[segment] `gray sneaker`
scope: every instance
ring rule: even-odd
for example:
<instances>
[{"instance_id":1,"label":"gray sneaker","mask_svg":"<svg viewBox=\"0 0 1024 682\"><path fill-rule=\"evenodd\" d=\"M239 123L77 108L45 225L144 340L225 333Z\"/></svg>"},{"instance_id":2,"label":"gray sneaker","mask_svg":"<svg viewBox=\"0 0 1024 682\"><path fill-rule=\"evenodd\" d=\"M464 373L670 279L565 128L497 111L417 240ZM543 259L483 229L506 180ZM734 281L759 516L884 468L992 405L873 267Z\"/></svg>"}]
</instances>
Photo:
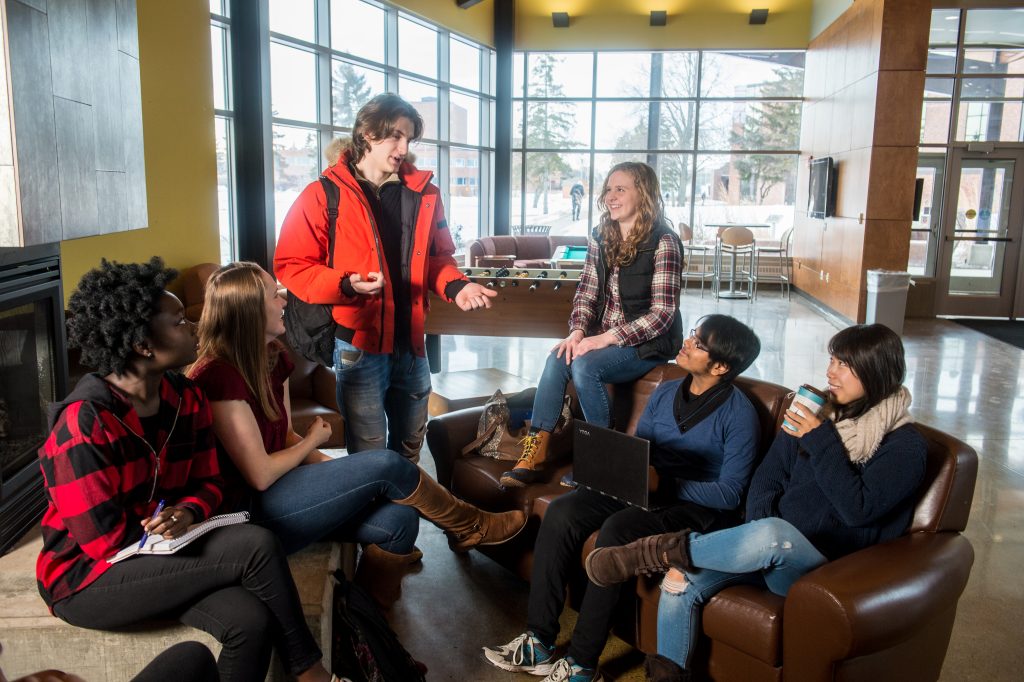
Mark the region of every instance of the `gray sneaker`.
<instances>
[{"instance_id":1,"label":"gray sneaker","mask_svg":"<svg viewBox=\"0 0 1024 682\"><path fill-rule=\"evenodd\" d=\"M483 647L484 656L490 663L504 670L515 672L523 672L540 676L546 676L551 672L554 662L554 646L546 646L530 632L525 632L507 644L494 647Z\"/></svg>"}]
</instances>

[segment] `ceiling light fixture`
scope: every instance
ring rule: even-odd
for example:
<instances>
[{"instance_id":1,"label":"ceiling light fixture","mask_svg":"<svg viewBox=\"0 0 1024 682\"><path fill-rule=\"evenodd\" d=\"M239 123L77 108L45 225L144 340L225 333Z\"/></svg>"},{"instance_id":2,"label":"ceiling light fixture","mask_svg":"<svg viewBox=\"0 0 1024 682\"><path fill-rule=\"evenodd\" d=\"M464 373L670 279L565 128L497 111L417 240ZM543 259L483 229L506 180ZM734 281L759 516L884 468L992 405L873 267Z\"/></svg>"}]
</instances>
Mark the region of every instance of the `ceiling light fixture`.
<instances>
[{"instance_id":1,"label":"ceiling light fixture","mask_svg":"<svg viewBox=\"0 0 1024 682\"><path fill-rule=\"evenodd\" d=\"M468 9L482 2L482 0L456 0L456 5L461 9Z\"/></svg>"},{"instance_id":2,"label":"ceiling light fixture","mask_svg":"<svg viewBox=\"0 0 1024 682\"><path fill-rule=\"evenodd\" d=\"M749 25L762 25L766 24L769 12L769 9L754 9L750 12L749 21Z\"/></svg>"},{"instance_id":3,"label":"ceiling light fixture","mask_svg":"<svg viewBox=\"0 0 1024 682\"><path fill-rule=\"evenodd\" d=\"M551 16L554 28L565 28L569 27L570 19L568 12L553 12Z\"/></svg>"},{"instance_id":4,"label":"ceiling light fixture","mask_svg":"<svg viewBox=\"0 0 1024 682\"><path fill-rule=\"evenodd\" d=\"M650 26L655 27L662 27L666 26L667 20L667 11L650 11Z\"/></svg>"}]
</instances>

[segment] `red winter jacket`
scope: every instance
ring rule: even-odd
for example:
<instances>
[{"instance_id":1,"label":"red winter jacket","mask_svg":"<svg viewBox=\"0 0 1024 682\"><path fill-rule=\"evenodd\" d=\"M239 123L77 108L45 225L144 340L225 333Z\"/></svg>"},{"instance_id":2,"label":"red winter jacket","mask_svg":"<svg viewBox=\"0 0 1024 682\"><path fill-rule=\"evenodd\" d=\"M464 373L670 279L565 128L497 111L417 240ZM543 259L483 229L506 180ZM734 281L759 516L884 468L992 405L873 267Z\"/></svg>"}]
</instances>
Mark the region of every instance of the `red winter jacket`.
<instances>
[{"instance_id":1,"label":"red winter jacket","mask_svg":"<svg viewBox=\"0 0 1024 682\"><path fill-rule=\"evenodd\" d=\"M221 502L222 488L209 405L205 397L191 381L179 374L167 373L160 386L158 450L145 439L142 423L129 400L97 374L85 375L65 401L54 406L50 414L50 433L39 452L48 506L42 521L43 548L37 560L38 589L49 606L87 587L111 566L106 560L131 543L138 543L143 533L140 521L151 516L159 501L192 511L196 523L206 519Z\"/></svg>"},{"instance_id":2,"label":"red winter jacket","mask_svg":"<svg viewBox=\"0 0 1024 682\"><path fill-rule=\"evenodd\" d=\"M392 281L371 209L359 184L349 169L347 153L322 173L340 187L333 268L327 268L328 228L325 193L319 181L309 184L294 202L283 223L275 254L274 275L297 297L309 303L332 304L334 320L349 332L354 346L371 353L391 353L393 348L395 306L391 288L386 284L381 296L347 296L341 288L341 280L355 272L365 278L369 272L383 272L386 283ZM403 231L412 237L412 244L402 250L408 257L412 318L410 328L411 347L417 355L424 356L424 327L430 289L447 301L445 288L450 282L466 280L453 259L454 247L446 222L438 188L429 182L433 174L404 162L399 172L402 180L402 212L410 222Z\"/></svg>"}]
</instances>

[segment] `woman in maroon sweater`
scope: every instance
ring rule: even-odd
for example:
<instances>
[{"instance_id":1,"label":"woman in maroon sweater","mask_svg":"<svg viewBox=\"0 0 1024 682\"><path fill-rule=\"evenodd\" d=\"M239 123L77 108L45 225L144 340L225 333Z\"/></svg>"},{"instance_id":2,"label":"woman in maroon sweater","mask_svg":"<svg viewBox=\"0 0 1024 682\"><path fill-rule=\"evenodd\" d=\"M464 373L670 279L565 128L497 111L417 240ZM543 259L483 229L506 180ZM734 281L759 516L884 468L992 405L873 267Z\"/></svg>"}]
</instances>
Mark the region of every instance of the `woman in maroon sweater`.
<instances>
[{"instance_id":1,"label":"woman in maroon sweater","mask_svg":"<svg viewBox=\"0 0 1024 682\"><path fill-rule=\"evenodd\" d=\"M163 288L176 274L155 257L147 264L103 263L85 275L70 300L69 343L82 349L82 362L99 370L83 378L69 397L51 411L51 433L41 449L40 458L48 504L42 525L44 545L37 562L38 589L54 614L72 625L96 629L115 629L153 618L174 618L210 633L223 644L218 666L222 680L259 681L266 676L272 648L276 647L290 673L302 682L327 682L333 678L321 664L321 653L308 630L285 557L272 533L252 524L216 529L171 555L136 556L112 565L107 560L123 548L139 543L144 531L174 538L211 514L221 501L221 484L207 399L191 381L173 371L195 360L197 344L194 326L184 318L182 302ZM168 503L157 514L159 501Z\"/></svg>"},{"instance_id":2,"label":"woman in maroon sweater","mask_svg":"<svg viewBox=\"0 0 1024 682\"><path fill-rule=\"evenodd\" d=\"M200 327L200 359L188 372L210 398L216 434L220 444L231 507L251 511L255 521L276 532L289 553L326 537L362 542L364 549L355 578L386 609L400 596L401 577L423 555L414 547L420 515L445 530L453 551L506 542L523 528L527 518L521 510L489 514L456 498L416 465L392 449L365 450L334 459L318 451L331 433L330 426L318 417L302 437L292 430L288 379L293 367L283 344L276 339L284 333L283 312L286 304L273 278L255 263L232 263L215 272L208 281Z\"/></svg>"}]
</instances>

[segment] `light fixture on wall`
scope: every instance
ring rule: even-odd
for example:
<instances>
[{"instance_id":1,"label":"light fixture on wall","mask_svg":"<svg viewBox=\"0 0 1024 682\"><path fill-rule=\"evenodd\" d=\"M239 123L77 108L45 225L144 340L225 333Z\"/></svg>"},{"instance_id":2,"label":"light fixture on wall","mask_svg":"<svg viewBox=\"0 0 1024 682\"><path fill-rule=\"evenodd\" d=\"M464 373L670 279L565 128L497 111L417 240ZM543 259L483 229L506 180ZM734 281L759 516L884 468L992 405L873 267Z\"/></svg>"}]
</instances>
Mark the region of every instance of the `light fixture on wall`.
<instances>
[{"instance_id":1,"label":"light fixture on wall","mask_svg":"<svg viewBox=\"0 0 1024 682\"><path fill-rule=\"evenodd\" d=\"M456 0L456 4L459 8L464 9L468 9L480 3L483 0Z\"/></svg>"},{"instance_id":2,"label":"light fixture on wall","mask_svg":"<svg viewBox=\"0 0 1024 682\"><path fill-rule=\"evenodd\" d=\"M568 12L552 12L552 23L555 28L569 28L570 18Z\"/></svg>"},{"instance_id":3,"label":"light fixture on wall","mask_svg":"<svg viewBox=\"0 0 1024 682\"><path fill-rule=\"evenodd\" d=\"M766 24L769 12L769 9L754 9L750 11L749 22L750 25L762 25Z\"/></svg>"},{"instance_id":4,"label":"light fixture on wall","mask_svg":"<svg viewBox=\"0 0 1024 682\"><path fill-rule=\"evenodd\" d=\"M655 27L664 27L667 23L667 11L650 11L650 26Z\"/></svg>"}]
</instances>

